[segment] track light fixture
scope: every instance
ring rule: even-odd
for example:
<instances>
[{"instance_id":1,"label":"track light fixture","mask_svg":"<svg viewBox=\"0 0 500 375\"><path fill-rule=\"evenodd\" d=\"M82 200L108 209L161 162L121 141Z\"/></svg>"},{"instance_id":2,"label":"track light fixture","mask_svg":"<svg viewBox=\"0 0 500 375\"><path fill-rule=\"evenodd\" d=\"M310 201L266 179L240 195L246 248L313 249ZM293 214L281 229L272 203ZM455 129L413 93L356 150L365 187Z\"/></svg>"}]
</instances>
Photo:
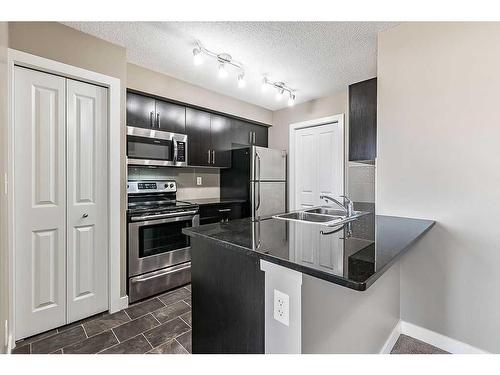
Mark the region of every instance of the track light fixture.
<instances>
[{"instance_id":1,"label":"track light fixture","mask_svg":"<svg viewBox=\"0 0 500 375\"><path fill-rule=\"evenodd\" d=\"M193 61L195 65L199 65L203 62L203 57L206 56L213 58L218 62L218 74L219 78L223 78L227 77L229 73L227 68L231 66L238 71L238 86L243 88L245 84L244 79L245 74L243 64L233 59L232 56L226 53L216 53L211 51L207 49L197 40L195 47L193 50Z\"/></svg>"},{"instance_id":2,"label":"track light fixture","mask_svg":"<svg viewBox=\"0 0 500 375\"><path fill-rule=\"evenodd\" d=\"M231 55L226 53L215 53L205 48L200 41L196 41L195 46L192 51L193 55L193 61L195 65L200 65L204 62L204 57L208 56L216 60L218 64L218 77L222 79L227 77L229 75L228 68L232 67L232 68L237 70L237 84L239 88L244 88L246 85L245 74L245 70L242 63L233 59ZM283 82L276 82L272 81L265 76L262 79L262 84L261 86L262 92L266 92L269 87L273 87L276 91L276 100L281 101L287 93L288 97L288 105L293 106L295 102L295 90L291 88Z\"/></svg>"},{"instance_id":3,"label":"track light fixture","mask_svg":"<svg viewBox=\"0 0 500 375\"><path fill-rule=\"evenodd\" d=\"M277 90L276 93L276 100L279 101L284 97L286 91L287 92L289 97L288 102L288 106L293 106L295 103L295 90L286 85L284 82L274 82L269 79L270 78L264 77L263 76L262 85L262 91L266 91L267 87L269 86L273 87Z\"/></svg>"}]
</instances>

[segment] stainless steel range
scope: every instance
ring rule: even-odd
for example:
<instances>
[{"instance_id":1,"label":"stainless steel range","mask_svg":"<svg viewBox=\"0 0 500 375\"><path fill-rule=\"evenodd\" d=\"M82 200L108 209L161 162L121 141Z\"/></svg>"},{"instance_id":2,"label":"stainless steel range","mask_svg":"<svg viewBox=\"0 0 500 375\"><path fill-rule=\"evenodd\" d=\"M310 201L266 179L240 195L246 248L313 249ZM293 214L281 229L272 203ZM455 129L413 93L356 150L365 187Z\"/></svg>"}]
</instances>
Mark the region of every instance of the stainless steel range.
<instances>
[{"instance_id":1,"label":"stainless steel range","mask_svg":"<svg viewBox=\"0 0 500 375\"><path fill-rule=\"evenodd\" d=\"M129 181L127 186L128 198L127 220L128 228L128 294L130 303L190 282L191 276L190 269L191 265L190 242L189 237L182 233L183 228L199 225L198 205L176 200L176 182L171 180L151 181L142 180L140 181Z\"/></svg>"}]
</instances>

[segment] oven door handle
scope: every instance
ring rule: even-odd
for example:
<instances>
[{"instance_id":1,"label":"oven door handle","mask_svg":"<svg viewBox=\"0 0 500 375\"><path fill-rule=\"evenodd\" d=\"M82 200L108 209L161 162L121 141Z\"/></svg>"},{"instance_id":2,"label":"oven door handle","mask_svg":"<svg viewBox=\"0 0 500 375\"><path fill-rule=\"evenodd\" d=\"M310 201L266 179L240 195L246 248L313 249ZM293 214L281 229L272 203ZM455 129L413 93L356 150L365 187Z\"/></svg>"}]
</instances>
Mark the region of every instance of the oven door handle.
<instances>
[{"instance_id":1,"label":"oven door handle","mask_svg":"<svg viewBox=\"0 0 500 375\"><path fill-rule=\"evenodd\" d=\"M186 269L191 268L191 262L188 262L188 263L178 266L154 272L149 275L140 276L136 277L130 279L131 283L138 283L147 281L152 279L181 271Z\"/></svg>"},{"instance_id":2,"label":"oven door handle","mask_svg":"<svg viewBox=\"0 0 500 375\"><path fill-rule=\"evenodd\" d=\"M188 211L171 213L156 215L148 215L136 217L131 217L130 221L140 221L156 219L168 218L177 217L184 217L184 216L197 214L197 210L191 210L193 211Z\"/></svg>"}]
</instances>

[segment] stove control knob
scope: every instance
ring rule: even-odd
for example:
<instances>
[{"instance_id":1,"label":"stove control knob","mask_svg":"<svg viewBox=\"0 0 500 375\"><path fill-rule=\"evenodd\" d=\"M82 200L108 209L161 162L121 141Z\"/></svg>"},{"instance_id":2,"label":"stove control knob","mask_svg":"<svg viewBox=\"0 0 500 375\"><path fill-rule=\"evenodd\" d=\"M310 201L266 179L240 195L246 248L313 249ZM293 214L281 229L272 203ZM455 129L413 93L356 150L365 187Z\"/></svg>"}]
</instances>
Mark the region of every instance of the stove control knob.
<instances>
[{"instance_id":1,"label":"stove control knob","mask_svg":"<svg viewBox=\"0 0 500 375\"><path fill-rule=\"evenodd\" d=\"M164 184L164 187L167 188L168 188L168 184Z\"/></svg>"},{"instance_id":2,"label":"stove control knob","mask_svg":"<svg viewBox=\"0 0 500 375\"><path fill-rule=\"evenodd\" d=\"M174 186L174 184L172 182L170 185L170 188L173 188Z\"/></svg>"}]
</instances>

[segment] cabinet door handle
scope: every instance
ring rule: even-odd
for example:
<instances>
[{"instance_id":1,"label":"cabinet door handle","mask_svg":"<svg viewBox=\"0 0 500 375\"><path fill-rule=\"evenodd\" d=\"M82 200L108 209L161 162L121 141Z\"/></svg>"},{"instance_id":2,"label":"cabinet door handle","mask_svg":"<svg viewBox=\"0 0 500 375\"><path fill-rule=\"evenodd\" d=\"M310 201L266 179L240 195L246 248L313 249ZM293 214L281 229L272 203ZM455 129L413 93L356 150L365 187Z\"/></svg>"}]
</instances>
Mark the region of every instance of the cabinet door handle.
<instances>
[{"instance_id":1,"label":"cabinet door handle","mask_svg":"<svg viewBox=\"0 0 500 375\"><path fill-rule=\"evenodd\" d=\"M210 158L211 152L209 148L208 153L208 164L210 164Z\"/></svg>"},{"instance_id":2,"label":"cabinet door handle","mask_svg":"<svg viewBox=\"0 0 500 375\"><path fill-rule=\"evenodd\" d=\"M215 150L212 150L212 164L215 164Z\"/></svg>"},{"instance_id":3,"label":"cabinet door handle","mask_svg":"<svg viewBox=\"0 0 500 375\"><path fill-rule=\"evenodd\" d=\"M150 113L150 125L152 129L154 126L154 113L152 110Z\"/></svg>"},{"instance_id":4,"label":"cabinet door handle","mask_svg":"<svg viewBox=\"0 0 500 375\"><path fill-rule=\"evenodd\" d=\"M257 133L253 132L252 131L253 135L253 144L257 143L256 142L256 135L255 134Z\"/></svg>"},{"instance_id":5,"label":"cabinet door handle","mask_svg":"<svg viewBox=\"0 0 500 375\"><path fill-rule=\"evenodd\" d=\"M252 133L254 133L250 131L249 134L249 144L252 144Z\"/></svg>"},{"instance_id":6,"label":"cabinet door handle","mask_svg":"<svg viewBox=\"0 0 500 375\"><path fill-rule=\"evenodd\" d=\"M157 127L160 128L160 115L159 111L156 115L157 123Z\"/></svg>"},{"instance_id":7,"label":"cabinet door handle","mask_svg":"<svg viewBox=\"0 0 500 375\"><path fill-rule=\"evenodd\" d=\"M223 212L229 212L232 210L229 208L225 209L219 209L218 211L222 213Z\"/></svg>"}]
</instances>

